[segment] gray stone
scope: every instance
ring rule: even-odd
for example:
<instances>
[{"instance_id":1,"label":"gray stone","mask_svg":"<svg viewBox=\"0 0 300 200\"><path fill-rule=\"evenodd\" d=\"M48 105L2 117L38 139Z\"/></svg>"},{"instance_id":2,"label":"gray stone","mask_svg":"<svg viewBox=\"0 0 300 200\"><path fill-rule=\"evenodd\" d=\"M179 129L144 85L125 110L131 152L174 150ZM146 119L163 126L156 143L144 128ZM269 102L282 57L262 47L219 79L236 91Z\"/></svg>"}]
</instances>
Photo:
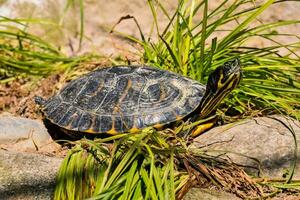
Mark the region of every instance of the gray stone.
<instances>
[{"instance_id":1,"label":"gray stone","mask_svg":"<svg viewBox=\"0 0 300 200\"><path fill-rule=\"evenodd\" d=\"M300 122L283 116L276 115L268 117L260 117L249 120L245 120L239 123L226 125L215 128L201 135L194 140L193 148L199 148L209 154L214 155L220 155L226 153L223 157L229 157L233 162L247 166L252 166L256 168L261 167L262 177L282 178L284 173L288 171L294 159L295 142L292 134L284 124L293 129L296 135L298 146L297 152L300 156ZM298 179L300 178L300 160L298 159L294 177ZM248 167L244 170L253 175L259 175L258 170ZM257 159L260 163L257 162L251 158Z\"/></svg>"},{"instance_id":2,"label":"gray stone","mask_svg":"<svg viewBox=\"0 0 300 200\"><path fill-rule=\"evenodd\" d=\"M18 199L24 199L28 200L35 199L52 199L55 182L55 178L59 168L62 161L62 158L51 157L43 155L32 153L11 152L11 151L0 150L0 199L9 199L13 200Z\"/></svg>"},{"instance_id":3,"label":"gray stone","mask_svg":"<svg viewBox=\"0 0 300 200\"><path fill-rule=\"evenodd\" d=\"M191 188L184 197L183 200L239 200L241 199L237 197L233 194L222 191L219 191L211 189Z\"/></svg>"},{"instance_id":4,"label":"gray stone","mask_svg":"<svg viewBox=\"0 0 300 200\"><path fill-rule=\"evenodd\" d=\"M41 120L35 120L19 117L15 117L11 115L6 114L2 114L0 117L0 147L4 149L11 149L19 151L44 151L44 150L48 152L57 150L59 147L59 145L55 144L52 139L44 125Z\"/></svg>"}]
</instances>

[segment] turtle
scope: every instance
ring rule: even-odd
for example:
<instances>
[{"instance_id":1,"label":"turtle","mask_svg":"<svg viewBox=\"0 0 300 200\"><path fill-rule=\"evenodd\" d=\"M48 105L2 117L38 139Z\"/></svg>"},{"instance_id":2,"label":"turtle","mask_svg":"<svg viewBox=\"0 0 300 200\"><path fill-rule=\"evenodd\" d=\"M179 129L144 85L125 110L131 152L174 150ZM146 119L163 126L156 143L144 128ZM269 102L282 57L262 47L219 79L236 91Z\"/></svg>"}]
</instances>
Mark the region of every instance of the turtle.
<instances>
[{"instance_id":1,"label":"turtle","mask_svg":"<svg viewBox=\"0 0 300 200\"><path fill-rule=\"evenodd\" d=\"M136 133L147 127L160 128L181 120L194 119L204 119L215 113L218 105L228 93L232 91L239 83L241 79L241 67L239 59L235 58L226 62L222 65L216 68L209 76L206 86L196 81L181 75L162 69L145 65L126 65L101 68L88 73L78 78L71 81L56 94L48 99L38 96L35 97L36 104L39 105L43 114L47 120L61 128L66 132L90 134L100 134L104 133L112 135L122 133Z\"/></svg>"}]
</instances>

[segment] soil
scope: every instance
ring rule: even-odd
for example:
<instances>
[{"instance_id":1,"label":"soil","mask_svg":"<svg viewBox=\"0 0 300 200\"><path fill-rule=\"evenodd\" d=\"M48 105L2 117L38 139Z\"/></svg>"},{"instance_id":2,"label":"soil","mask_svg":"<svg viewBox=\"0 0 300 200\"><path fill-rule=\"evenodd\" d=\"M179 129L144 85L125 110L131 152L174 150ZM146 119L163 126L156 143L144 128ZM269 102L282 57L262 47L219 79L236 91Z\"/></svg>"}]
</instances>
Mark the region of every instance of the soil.
<instances>
[{"instance_id":1,"label":"soil","mask_svg":"<svg viewBox=\"0 0 300 200\"><path fill-rule=\"evenodd\" d=\"M34 96L39 95L46 97L48 97L52 94L55 89L55 85L59 82L60 78L59 74L55 74L41 80L35 85L29 85L30 79L25 80L21 79L18 79L10 83L0 85L0 111L4 111L18 115L35 119L38 115L37 114L38 112L33 102Z\"/></svg>"}]
</instances>

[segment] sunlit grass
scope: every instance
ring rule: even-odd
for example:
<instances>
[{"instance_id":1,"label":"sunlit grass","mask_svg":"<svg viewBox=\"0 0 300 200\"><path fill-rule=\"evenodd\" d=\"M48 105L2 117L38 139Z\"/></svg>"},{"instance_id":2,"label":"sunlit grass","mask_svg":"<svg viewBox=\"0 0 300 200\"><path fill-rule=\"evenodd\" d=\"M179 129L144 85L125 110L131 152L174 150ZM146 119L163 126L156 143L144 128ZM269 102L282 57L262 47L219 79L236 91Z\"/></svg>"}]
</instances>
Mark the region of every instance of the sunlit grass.
<instances>
[{"instance_id":1,"label":"sunlit grass","mask_svg":"<svg viewBox=\"0 0 300 200\"><path fill-rule=\"evenodd\" d=\"M193 0L189 1L185 0L179 0L178 6L175 13L169 14L164 8L162 2L151 0L148 3L153 15L154 26L158 27L159 21L157 18L157 12L161 11L171 21L164 30L160 31L156 29L158 41L153 40L146 38L141 29L141 40L130 36L128 38L140 44L144 50L142 58L145 63L161 68L171 70L196 80L202 83L206 83L208 74L218 66L231 59L239 57L243 66L243 78L239 88L233 91L226 100L227 108L229 107L242 113L248 112L249 114L253 110L264 110L265 114L274 112L287 114L299 118L300 86L299 82L300 64L299 54L300 50L300 37L286 33L279 33L276 28L300 23L300 21L296 20L273 22L263 24L257 22L256 18L271 5L280 1L269 0L259 5L255 4L245 0L236 0L229 4L228 1L220 2L219 6L212 10L208 10L209 1L205 0L199 1ZM272 42L272 45L265 47L250 47L247 42L253 38L259 38L263 40ZM282 44L275 38L280 36L297 38L295 42L287 44ZM231 29L225 28L228 23L234 24ZM216 37L217 32L222 32L223 36ZM242 5L247 8L241 9ZM283 49L286 53L281 53Z\"/></svg>"},{"instance_id":2,"label":"sunlit grass","mask_svg":"<svg viewBox=\"0 0 300 200\"><path fill-rule=\"evenodd\" d=\"M182 198L191 187L203 184L214 186L236 194L242 198L251 196L256 197L261 195L258 188L245 173L241 168L228 161L207 155L201 149L193 150L189 149L187 141L178 136L172 130L157 131L151 128L147 128L138 134L123 134L102 139L96 139L93 141L85 139L73 143L75 146L65 158L58 174L54 199L104 199L110 200L113 199L169 199L173 200Z\"/></svg>"},{"instance_id":3,"label":"sunlit grass","mask_svg":"<svg viewBox=\"0 0 300 200\"><path fill-rule=\"evenodd\" d=\"M58 23L49 19L31 18L26 19L22 18L11 19L0 15L0 83L6 83L18 78L24 78L28 76L44 77L52 73L67 72L82 63L91 60L92 55L76 56L69 57L63 53L60 48L43 39L42 38L46 35L38 36L29 31L31 26L40 24L41 27L46 26L52 27L61 32L63 28L64 19L71 7L78 3L79 3L80 13L80 18L78 21L80 22L79 33L79 45L78 49L80 49L84 35L84 28L83 1L76 2L72 0L68 0L61 16L57 16L61 19Z\"/></svg>"},{"instance_id":4,"label":"sunlit grass","mask_svg":"<svg viewBox=\"0 0 300 200\"><path fill-rule=\"evenodd\" d=\"M54 72L65 71L74 67L90 58L90 56L69 57L60 52L58 48L53 46L39 37L31 34L25 31L26 25L20 21L4 18L2 18L0 22L1 29L0 30L0 78L1 76L0 82L3 83L10 81L21 76L33 75L36 76L45 76Z\"/></svg>"},{"instance_id":5,"label":"sunlit grass","mask_svg":"<svg viewBox=\"0 0 300 200\"><path fill-rule=\"evenodd\" d=\"M55 194L55 199L81 199L83 198L96 199L175 199L175 192L179 190L181 184L188 181L188 177L187 173L181 172L175 172L174 159L174 151L176 148L169 145L165 140L169 139L165 136L158 137L157 132L150 128L136 135L125 134L103 139L98 139L94 141L84 140L77 142L77 146L70 151L60 169ZM108 141L112 144L104 143Z\"/></svg>"}]
</instances>

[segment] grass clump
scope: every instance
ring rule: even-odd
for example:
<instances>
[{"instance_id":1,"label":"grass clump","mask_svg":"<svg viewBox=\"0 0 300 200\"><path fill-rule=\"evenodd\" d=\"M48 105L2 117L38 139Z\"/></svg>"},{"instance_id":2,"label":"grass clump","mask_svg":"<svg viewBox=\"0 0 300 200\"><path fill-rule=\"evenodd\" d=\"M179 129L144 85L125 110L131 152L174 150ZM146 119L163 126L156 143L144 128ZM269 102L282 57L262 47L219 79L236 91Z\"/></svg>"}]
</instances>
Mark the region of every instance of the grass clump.
<instances>
[{"instance_id":1,"label":"grass clump","mask_svg":"<svg viewBox=\"0 0 300 200\"><path fill-rule=\"evenodd\" d=\"M226 107L241 113L252 113L253 110L260 110L264 113L273 113L271 112L284 113L299 118L300 87L299 80L300 65L299 56L300 45L299 37L286 33L279 33L276 29L281 27L300 23L300 21L296 20L262 23L256 20L259 15L273 4L284 2L282 1L269 0L256 6L252 1L244 0L237 0L230 3L223 1L213 10L208 10L208 6L209 2L206 0L196 1L179 0L177 10L172 14L168 13L160 1L149 0L148 3L153 15L154 25L157 35L158 40L156 41L146 37L140 29L141 39L127 36L132 40L140 44L143 48L144 52L142 58L145 63L161 68L174 71L183 75L188 76L200 82L205 83L210 72L223 63L236 57L239 57L243 65L243 78L239 88L232 92L230 96L226 101ZM157 17L159 10L170 20L168 25L160 32L158 27L159 21ZM256 38L273 43L265 47L257 47L249 46L248 41ZM279 36L296 38L296 41L288 44L282 44L276 40ZM223 34L218 36L218 32Z\"/></svg>"},{"instance_id":2,"label":"grass clump","mask_svg":"<svg viewBox=\"0 0 300 200\"><path fill-rule=\"evenodd\" d=\"M99 139L92 141L84 139L78 143L75 148L71 151L61 167L57 181L58 183L55 192L55 199L82 199L84 198L97 199L175 199L175 189L181 183L184 176L180 178L174 172L174 158L171 152L175 149L161 139L154 135L158 134L152 129L145 129L140 135L119 135L104 139ZM162 156L153 152L163 151L170 156ZM105 143L107 142L114 142L113 144ZM153 140L155 138L160 140Z\"/></svg>"},{"instance_id":3,"label":"grass clump","mask_svg":"<svg viewBox=\"0 0 300 200\"><path fill-rule=\"evenodd\" d=\"M199 149L195 150L189 149L188 142L175 136L177 135L172 130L157 131L151 128L146 128L139 134L123 134L103 139L97 139L93 141L84 139L75 143L75 147L71 150L61 166L57 179L57 183L55 191L55 199L166 199L181 199L189 188L196 185L207 186L212 185L226 190L232 192L241 197L256 197L262 194L261 190L245 173L242 169L227 161L212 157L207 155Z\"/></svg>"},{"instance_id":4,"label":"grass clump","mask_svg":"<svg viewBox=\"0 0 300 200\"><path fill-rule=\"evenodd\" d=\"M8 82L21 76L26 76L30 75L39 76L46 76L53 72L58 72L73 68L80 63L89 59L89 56L68 57L64 55L55 47L38 37L27 32L26 31L26 25L19 21L5 18L1 18L0 25L3 29L0 30L0 78L1 76L0 82L3 83Z\"/></svg>"}]
</instances>

